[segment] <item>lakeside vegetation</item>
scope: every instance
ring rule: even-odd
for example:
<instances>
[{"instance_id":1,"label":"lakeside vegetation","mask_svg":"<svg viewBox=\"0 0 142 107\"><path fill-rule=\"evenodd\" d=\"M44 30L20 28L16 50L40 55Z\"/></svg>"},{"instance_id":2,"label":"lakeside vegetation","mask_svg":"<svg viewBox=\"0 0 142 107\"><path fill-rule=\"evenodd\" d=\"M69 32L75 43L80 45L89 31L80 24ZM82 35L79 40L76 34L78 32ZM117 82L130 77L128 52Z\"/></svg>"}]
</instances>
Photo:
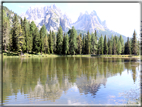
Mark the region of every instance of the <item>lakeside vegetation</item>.
<instances>
[{"instance_id":1,"label":"lakeside vegetation","mask_svg":"<svg viewBox=\"0 0 142 107\"><path fill-rule=\"evenodd\" d=\"M112 34L111 38L103 37L102 35L98 38L96 30L94 33L87 32L87 35L80 35L82 34L77 35L77 32L73 26L67 33L63 32L62 27L60 26L56 35L54 31L47 32L45 25L43 25L39 31L33 20L31 23L25 18L19 21L16 14L14 18L12 25L10 23L9 19L6 15L5 11L3 11L3 48L4 52L8 53L7 56L11 53L15 53L22 56L26 56L26 53L29 57L32 54L36 54L36 56L39 52L41 55L49 54L58 55L93 55L91 54L99 56L102 55L107 55L109 58L111 54L112 55L139 55L139 41L137 41L136 36L136 32L134 31L132 40L128 38L128 39L126 43L124 43L124 41L121 35L119 36L113 36Z\"/></svg>"},{"instance_id":2,"label":"lakeside vegetation","mask_svg":"<svg viewBox=\"0 0 142 107\"><path fill-rule=\"evenodd\" d=\"M29 54L26 53L23 55L22 56L17 54L18 53L10 52L12 53L3 52L3 58L17 58L15 57L20 58L20 57L23 58L21 57L28 58L40 58L45 57L43 58L48 57L95 57L110 58L136 58L137 59L141 57L140 55L90 55L92 54L81 55L77 54L79 55L65 55L51 54L44 54L44 52L41 56L41 53L30 54L28 53Z\"/></svg>"}]
</instances>

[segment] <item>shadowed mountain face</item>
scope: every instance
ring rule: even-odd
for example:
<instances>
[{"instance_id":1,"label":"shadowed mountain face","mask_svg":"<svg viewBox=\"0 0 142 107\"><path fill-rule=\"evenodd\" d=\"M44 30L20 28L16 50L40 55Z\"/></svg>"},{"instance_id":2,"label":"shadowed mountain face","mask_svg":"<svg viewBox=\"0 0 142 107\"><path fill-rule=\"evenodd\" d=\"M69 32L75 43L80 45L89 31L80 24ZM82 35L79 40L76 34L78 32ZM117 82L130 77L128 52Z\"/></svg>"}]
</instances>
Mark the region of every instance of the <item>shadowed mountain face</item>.
<instances>
[{"instance_id":1,"label":"shadowed mountain face","mask_svg":"<svg viewBox=\"0 0 142 107\"><path fill-rule=\"evenodd\" d=\"M57 58L51 58L37 59L39 58L31 59L16 59L18 58L12 59L8 58L3 60L3 100L5 104L8 98L8 97L12 95L16 96L20 92L21 94L28 95L28 98L42 99L47 100L54 102L58 99L60 99L62 95L67 93L71 88L77 89L80 93L84 93L85 95L90 94L94 97L96 97L96 94L100 88L101 84L102 85L106 86L107 82L107 78L112 77L118 74L122 75L122 73L125 69L130 70L132 70L132 78L134 82L136 81L137 77L136 69L139 65L139 63L130 60L126 62L124 59L120 59L88 58L72 58L61 57Z\"/></svg>"}]
</instances>

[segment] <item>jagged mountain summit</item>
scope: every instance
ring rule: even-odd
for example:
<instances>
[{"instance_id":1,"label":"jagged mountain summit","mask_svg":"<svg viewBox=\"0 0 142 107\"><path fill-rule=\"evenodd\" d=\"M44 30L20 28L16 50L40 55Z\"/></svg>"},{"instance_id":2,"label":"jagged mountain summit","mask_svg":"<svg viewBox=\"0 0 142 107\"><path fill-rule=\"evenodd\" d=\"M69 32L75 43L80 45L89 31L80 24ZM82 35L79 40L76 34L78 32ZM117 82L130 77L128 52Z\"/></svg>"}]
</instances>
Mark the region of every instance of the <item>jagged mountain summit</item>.
<instances>
[{"instance_id":1,"label":"jagged mountain summit","mask_svg":"<svg viewBox=\"0 0 142 107\"><path fill-rule=\"evenodd\" d=\"M89 30L89 32L93 32L94 34L95 30L99 30L106 31L104 30L108 29L106 23L106 21L103 21L103 23L97 15L96 11L94 9L90 14L86 11L84 14L80 13L80 16L79 16L77 21L71 25L75 27L75 29L87 31Z\"/></svg>"},{"instance_id":2,"label":"jagged mountain summit","mask_svg":"<svg viewBox=\"0 0 142 107\"><path fill-rule=\"evenodd\" d=\"M77 31L78 35L79 33L86 34L89 29L90 34L91 33L94 33L96 29L97 31L97 36L100 37L102 35L107 35L107 38L109 38L112 36L110 35L115 35L120 36L120 34L116 32L111 30L108 28L105 20L103 21L102 22L94 9L90 14L86 11L85 13L80 13L80 14L76 22L74 23L72 23L71 19L65 14L63 14L59 8L54 4L50 6L43 6L37 7L39 6L30 7L26 12L26 13L21 15L22 18L26 17L30 22L33 20L39 29L43 26L43 24L45 25L48 32L51 30L52 31L57 32L59 27L60 26L61 26L64 32L68 32L69 28L70 30L73 25ZM128 39L123 35L122 35L125 42Z\"/></svg>"},{"instance_id":3,"label":"jagged mountain summit","mask_svg":"<svg viewBox=\"0 0 142 107\"><path fill-rule=\"evenodd\" d=\"M21 15L22 18L26 17L28 20L33 21L34 21L37 26L40 29L44 23L45 27L46 26L47 31L54 30L52 31L57 31L60 25L61 25L61 26L64 32L65 31L69 31L67 30L71 28L71 19L69 19L69 18L66 14L62 14L61 10L58 8L57 8L55 4L54 5L41 7L30 7L26 12L26 13Z\"/></svg>"},{"instance_id":4,"label":"jagged mountain summit","mask_svg":"<svg viewBox=\"0 0 142 107\"><path fill-rule=\"evenodd\" d=\"M48 31L52 30L56 32L61 24L62 30L66 32L73 26L78 30L81 30L93 32L96 30L100 30L104 31L109 28L107 28L106 21L104 21L102 22L98 16L95 10L93 10L90 14L86 11L84 14L80 13L80 15L75 23L72 23L71 19L65 14L62 14L61 10L58 8L57 8L55 4L54 4L50 6L36 7L30 7L26 12L26 13L21 15L22 18L26 17L29 21L34 21L38 28L39 28L39 30L44 23Z\"/></svg>"}]
</instances>

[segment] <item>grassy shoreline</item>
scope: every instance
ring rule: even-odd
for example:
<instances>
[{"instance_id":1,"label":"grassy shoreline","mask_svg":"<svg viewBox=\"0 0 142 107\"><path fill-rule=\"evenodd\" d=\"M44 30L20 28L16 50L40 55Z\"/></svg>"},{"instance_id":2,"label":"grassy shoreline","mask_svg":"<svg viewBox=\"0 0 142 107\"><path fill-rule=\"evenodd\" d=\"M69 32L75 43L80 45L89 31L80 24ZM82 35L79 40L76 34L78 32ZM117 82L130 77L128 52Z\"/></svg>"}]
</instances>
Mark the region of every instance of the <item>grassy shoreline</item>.
<instances>
[{"instance_id":1,"label":"grassy shoreline","mask_svg":"<svg viewBox=\"0 0 142 107\"><path fill-rule=\"evenodd\" d=\"M25 53L25 54L21 56L16 54L17 53L9 53L11 54L7 53L3 53L3 58L23 58L21 57L26 58L31 58L46 57L96 57L111 58L134 58L141 59L142 60L141 56L139 55L93 55L89 54L83 55L64 55L50 54L43 54L41 55L40 53L36 54L29 54Z\"/></svg>"}]
</instances>

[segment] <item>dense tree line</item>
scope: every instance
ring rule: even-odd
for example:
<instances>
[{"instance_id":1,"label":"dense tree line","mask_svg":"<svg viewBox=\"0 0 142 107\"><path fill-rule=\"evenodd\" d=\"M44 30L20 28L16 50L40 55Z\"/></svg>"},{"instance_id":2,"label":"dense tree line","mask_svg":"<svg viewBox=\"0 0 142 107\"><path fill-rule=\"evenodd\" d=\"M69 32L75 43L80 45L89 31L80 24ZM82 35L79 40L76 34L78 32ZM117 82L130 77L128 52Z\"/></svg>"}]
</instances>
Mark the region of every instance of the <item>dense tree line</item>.
<instances>
[{"instance_id":1,"label":"dense tree line","mask_svg":"<svg viewBox=\"0 0 142 107\"><path fill-rule=\"evenodd\" d=\"M135 54L135 55L139 54L139 43L136 38L136 32L134 31L132 40L129 37L127 41L124 45L124 41L121 35L119 36L113 36L112 34L111 38L107 38L106 34L105 36L101 35L101 37L97 39L97 32L95 31L94 33L90 34L89 30L86 35L82 35L82 34L77 35L77 32L73 26L67 33L64 33L61 26L60 26L56 35L54 31L50 31L48 34L45 25L42 26L40 30L38 29L33 21L30 23L26 18L19 20L15 14L12 26L10 26L10 22L4 11L3 20L3 50L15 52L23 54L24 53L39 53L56 54L72 55L79 54L100 54L98 55L107 54L114 54L112 55L119 54Z\"/></svg>"}]
</instances>

